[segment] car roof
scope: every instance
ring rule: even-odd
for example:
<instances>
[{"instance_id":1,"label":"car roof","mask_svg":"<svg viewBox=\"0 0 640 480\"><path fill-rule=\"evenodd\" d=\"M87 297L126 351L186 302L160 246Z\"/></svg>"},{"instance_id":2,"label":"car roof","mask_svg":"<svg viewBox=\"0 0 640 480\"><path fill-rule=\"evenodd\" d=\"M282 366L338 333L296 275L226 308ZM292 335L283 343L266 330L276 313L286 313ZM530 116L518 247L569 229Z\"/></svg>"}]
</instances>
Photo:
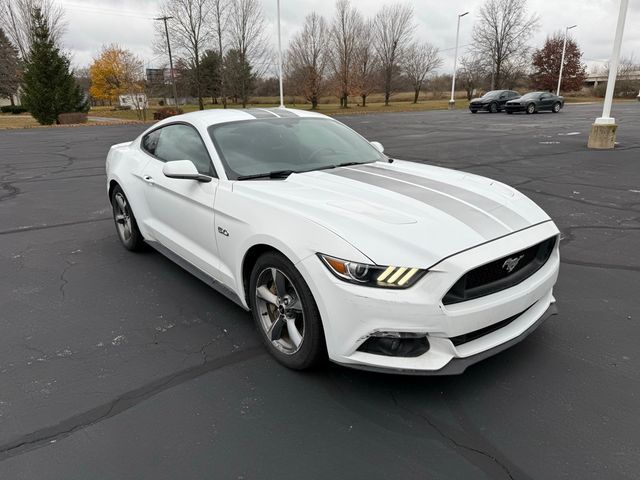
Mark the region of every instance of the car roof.
<instances>
[{"instance_id":1,"label":"car roof","mask_svg":"<svg viewBox=\"0 0 640 480\"><path fill-rule=\"evenodd\" d=\"M183 121L204 129L217 124L239 121L246 121L260 119L269 119L299 117L304 118L331 118L319 113L296 109L282 108L278 107L276 108L260 108L238 109L212 109L197 111L169 117L155 124L155 128L167 124Z\"/></svg>"}]
</instances>

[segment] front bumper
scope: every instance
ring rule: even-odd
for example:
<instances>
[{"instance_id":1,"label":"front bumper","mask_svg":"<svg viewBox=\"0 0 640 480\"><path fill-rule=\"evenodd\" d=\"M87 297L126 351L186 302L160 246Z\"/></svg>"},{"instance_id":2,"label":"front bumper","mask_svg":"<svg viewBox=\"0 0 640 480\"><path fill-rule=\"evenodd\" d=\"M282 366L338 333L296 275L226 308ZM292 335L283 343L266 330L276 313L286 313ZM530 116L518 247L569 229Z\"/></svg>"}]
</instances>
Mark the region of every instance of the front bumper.
<instances>
[{"instance_id":1,"label":"front bumper","mask_svg":"<svg viewBox=\"0 0 640 480\"><path fill-rule=\"evenodd\" d=\"M449 257L431 269L429 273L414 286L405 290L393 290L364 287L343 282L335 278L315 256L307 258L298 264L314 296L323 321L329 358L334 362L356 368L418 374L459 374L469 365L505 349L523 339L553 312L553 288L559 271L559 254L557 245L546 264L523 282L505 290L483 297L452 305L443 305L442 298L455 282L466 272L478 266L518 251L558 234L558 230L552 222L547 222ZM362 344L378 332L399 332L407 334L426 334L430 349L417 357L404 357L376 354L359 350ZM486 330L490 332L464 342L453 342L456 337ZM513 319L495 330L490 327L507 319Z\"/></svg>"},{"instance_id":2,"label":"front bumper","mask_svg":"<svg viewBox=\"0 0 640 480\"><path fill-rule=\"evenodd\" d=\"M489 105L491 104L469 104L469 109L475 111L486 111L489 109Z\"/></svg>"},{"instance_id":3,"label":"front bumper","mask_svg":"<svg viewBox=\"0 0 640 480\"><path fill-rule=\"evenodd\" d=\"M526 107L527 106L518 104L519 105L512 105L506 104L504 108L506 110L504 111L513 112L524 112L526 111Z\"/></svg>"}]
</instances>

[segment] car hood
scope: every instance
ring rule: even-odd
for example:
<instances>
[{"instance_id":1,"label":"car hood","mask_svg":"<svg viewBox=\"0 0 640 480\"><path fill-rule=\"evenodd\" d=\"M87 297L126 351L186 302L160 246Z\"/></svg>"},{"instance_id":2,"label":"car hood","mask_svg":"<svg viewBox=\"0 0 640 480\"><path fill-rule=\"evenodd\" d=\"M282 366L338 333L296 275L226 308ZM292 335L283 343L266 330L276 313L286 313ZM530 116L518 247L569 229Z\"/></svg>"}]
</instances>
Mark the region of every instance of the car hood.
<instances>
[{"instance_id":1,"label":"car hood","mask_svg":"<svg viewBox=\"0 0 640 480\"><path fill-rule=\"evenodd\" d=\"M426 268L451 255L551 219L537 205L514 189L495 181L467 173L405 161L396 161L391 164L385 162L291 175L285 180L240 181L234 184L234 192L255 197L257 202L272 202L281 208L303 216L327 228L353 245L376 264L419 267Z\"/></svg>"},{"instance_id":2,"label":"car hood","mask_svg":"<svg viewBox=\"0 0 640 480\"><path fill-rule=\"evenodd\" d=\"M486 103L492 100L488 99L485 99L480 97L478 98L474 98L470 100L470 103Z\"/></svg>"}]
</instances>

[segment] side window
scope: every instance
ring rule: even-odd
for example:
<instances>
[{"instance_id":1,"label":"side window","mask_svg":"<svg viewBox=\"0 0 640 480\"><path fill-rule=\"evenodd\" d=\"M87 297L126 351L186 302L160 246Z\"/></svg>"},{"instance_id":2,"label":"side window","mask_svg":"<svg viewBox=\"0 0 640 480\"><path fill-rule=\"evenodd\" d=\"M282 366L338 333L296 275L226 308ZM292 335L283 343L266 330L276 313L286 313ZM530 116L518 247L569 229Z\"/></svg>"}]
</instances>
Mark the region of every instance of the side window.
<instances>
[{"instance_id":1,"label":"side window","mask_svg":"<svg viewBox=\"0 0 640 480\"><path fill-rule=\"evenodd\" d=\"M209 155L203 142L199 134L193 127L178 124L176 125L170 125L160 129L161 134L156 146L154 154L157 158L163 161L190 160L194 163L199 173L211 176L215 176Z\"/></svg>"},{"instance_id":2,"label":"side window","mask_svg":"<svg viewBox=\"0 0 640 480\"><path fill-rule=\"evenodd\" d=\"M516 92L513 91L509 93L509 98L515 98L519 96L520 95Z\"/></svg>"},{"instance_id":3,"label":"side window","mask_svg":"<svg viewBox=\"0 0 640 480\"><path fill-rule=\"evenodd\" d=\"M153 155L154 155L160 136L160 130L155 130L146 135L142 140L142 144L141 145L144 150Z\"/></svg>"},{"instance_id":4,"label":"side window","mask_svg":"<svg viewBox=\"0 0 640 480\"><path fill-rule=\"evenodd\" d=\"M507 94L506 93L502 93L499 98L501 100L503 100L507 98Z\"/></svg>"}]
</instances>

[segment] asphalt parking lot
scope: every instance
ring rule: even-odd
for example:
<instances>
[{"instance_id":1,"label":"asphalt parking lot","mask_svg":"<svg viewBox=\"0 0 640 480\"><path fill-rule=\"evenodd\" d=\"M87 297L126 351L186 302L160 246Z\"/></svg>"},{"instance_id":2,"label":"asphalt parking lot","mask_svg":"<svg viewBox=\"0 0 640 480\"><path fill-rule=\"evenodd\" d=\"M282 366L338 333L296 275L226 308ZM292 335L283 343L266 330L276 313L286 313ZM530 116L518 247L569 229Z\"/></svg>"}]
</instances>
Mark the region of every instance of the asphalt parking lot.
<instances>
[{"instance_id":1,"label":"asphalt parking lot","mask_svg":"<svg viewBox=\"0 0 640 480\"><path fill-rule=\"evenodd\" d=\"M109 145L131 139L144 129L141 125L0 131L0 479L341 479L557 479L637 479L640 472L640 103L613 106L620 125L616 151L588 151L586 144L591 122L599 115L599 106L567 106L560 114L512 115L444 111L340 118L368 138L381 141L391 156L464 170L500 179L529 195L553 217L563 233L561 275L555 292L560 312L520 344L453 377L407 377L367 373L329 365L319 371L301 374L280 367L261 347L249 315L155 252L131 254L119 246L105 193L104 159Z\"/></svg>"}]
</instances>

